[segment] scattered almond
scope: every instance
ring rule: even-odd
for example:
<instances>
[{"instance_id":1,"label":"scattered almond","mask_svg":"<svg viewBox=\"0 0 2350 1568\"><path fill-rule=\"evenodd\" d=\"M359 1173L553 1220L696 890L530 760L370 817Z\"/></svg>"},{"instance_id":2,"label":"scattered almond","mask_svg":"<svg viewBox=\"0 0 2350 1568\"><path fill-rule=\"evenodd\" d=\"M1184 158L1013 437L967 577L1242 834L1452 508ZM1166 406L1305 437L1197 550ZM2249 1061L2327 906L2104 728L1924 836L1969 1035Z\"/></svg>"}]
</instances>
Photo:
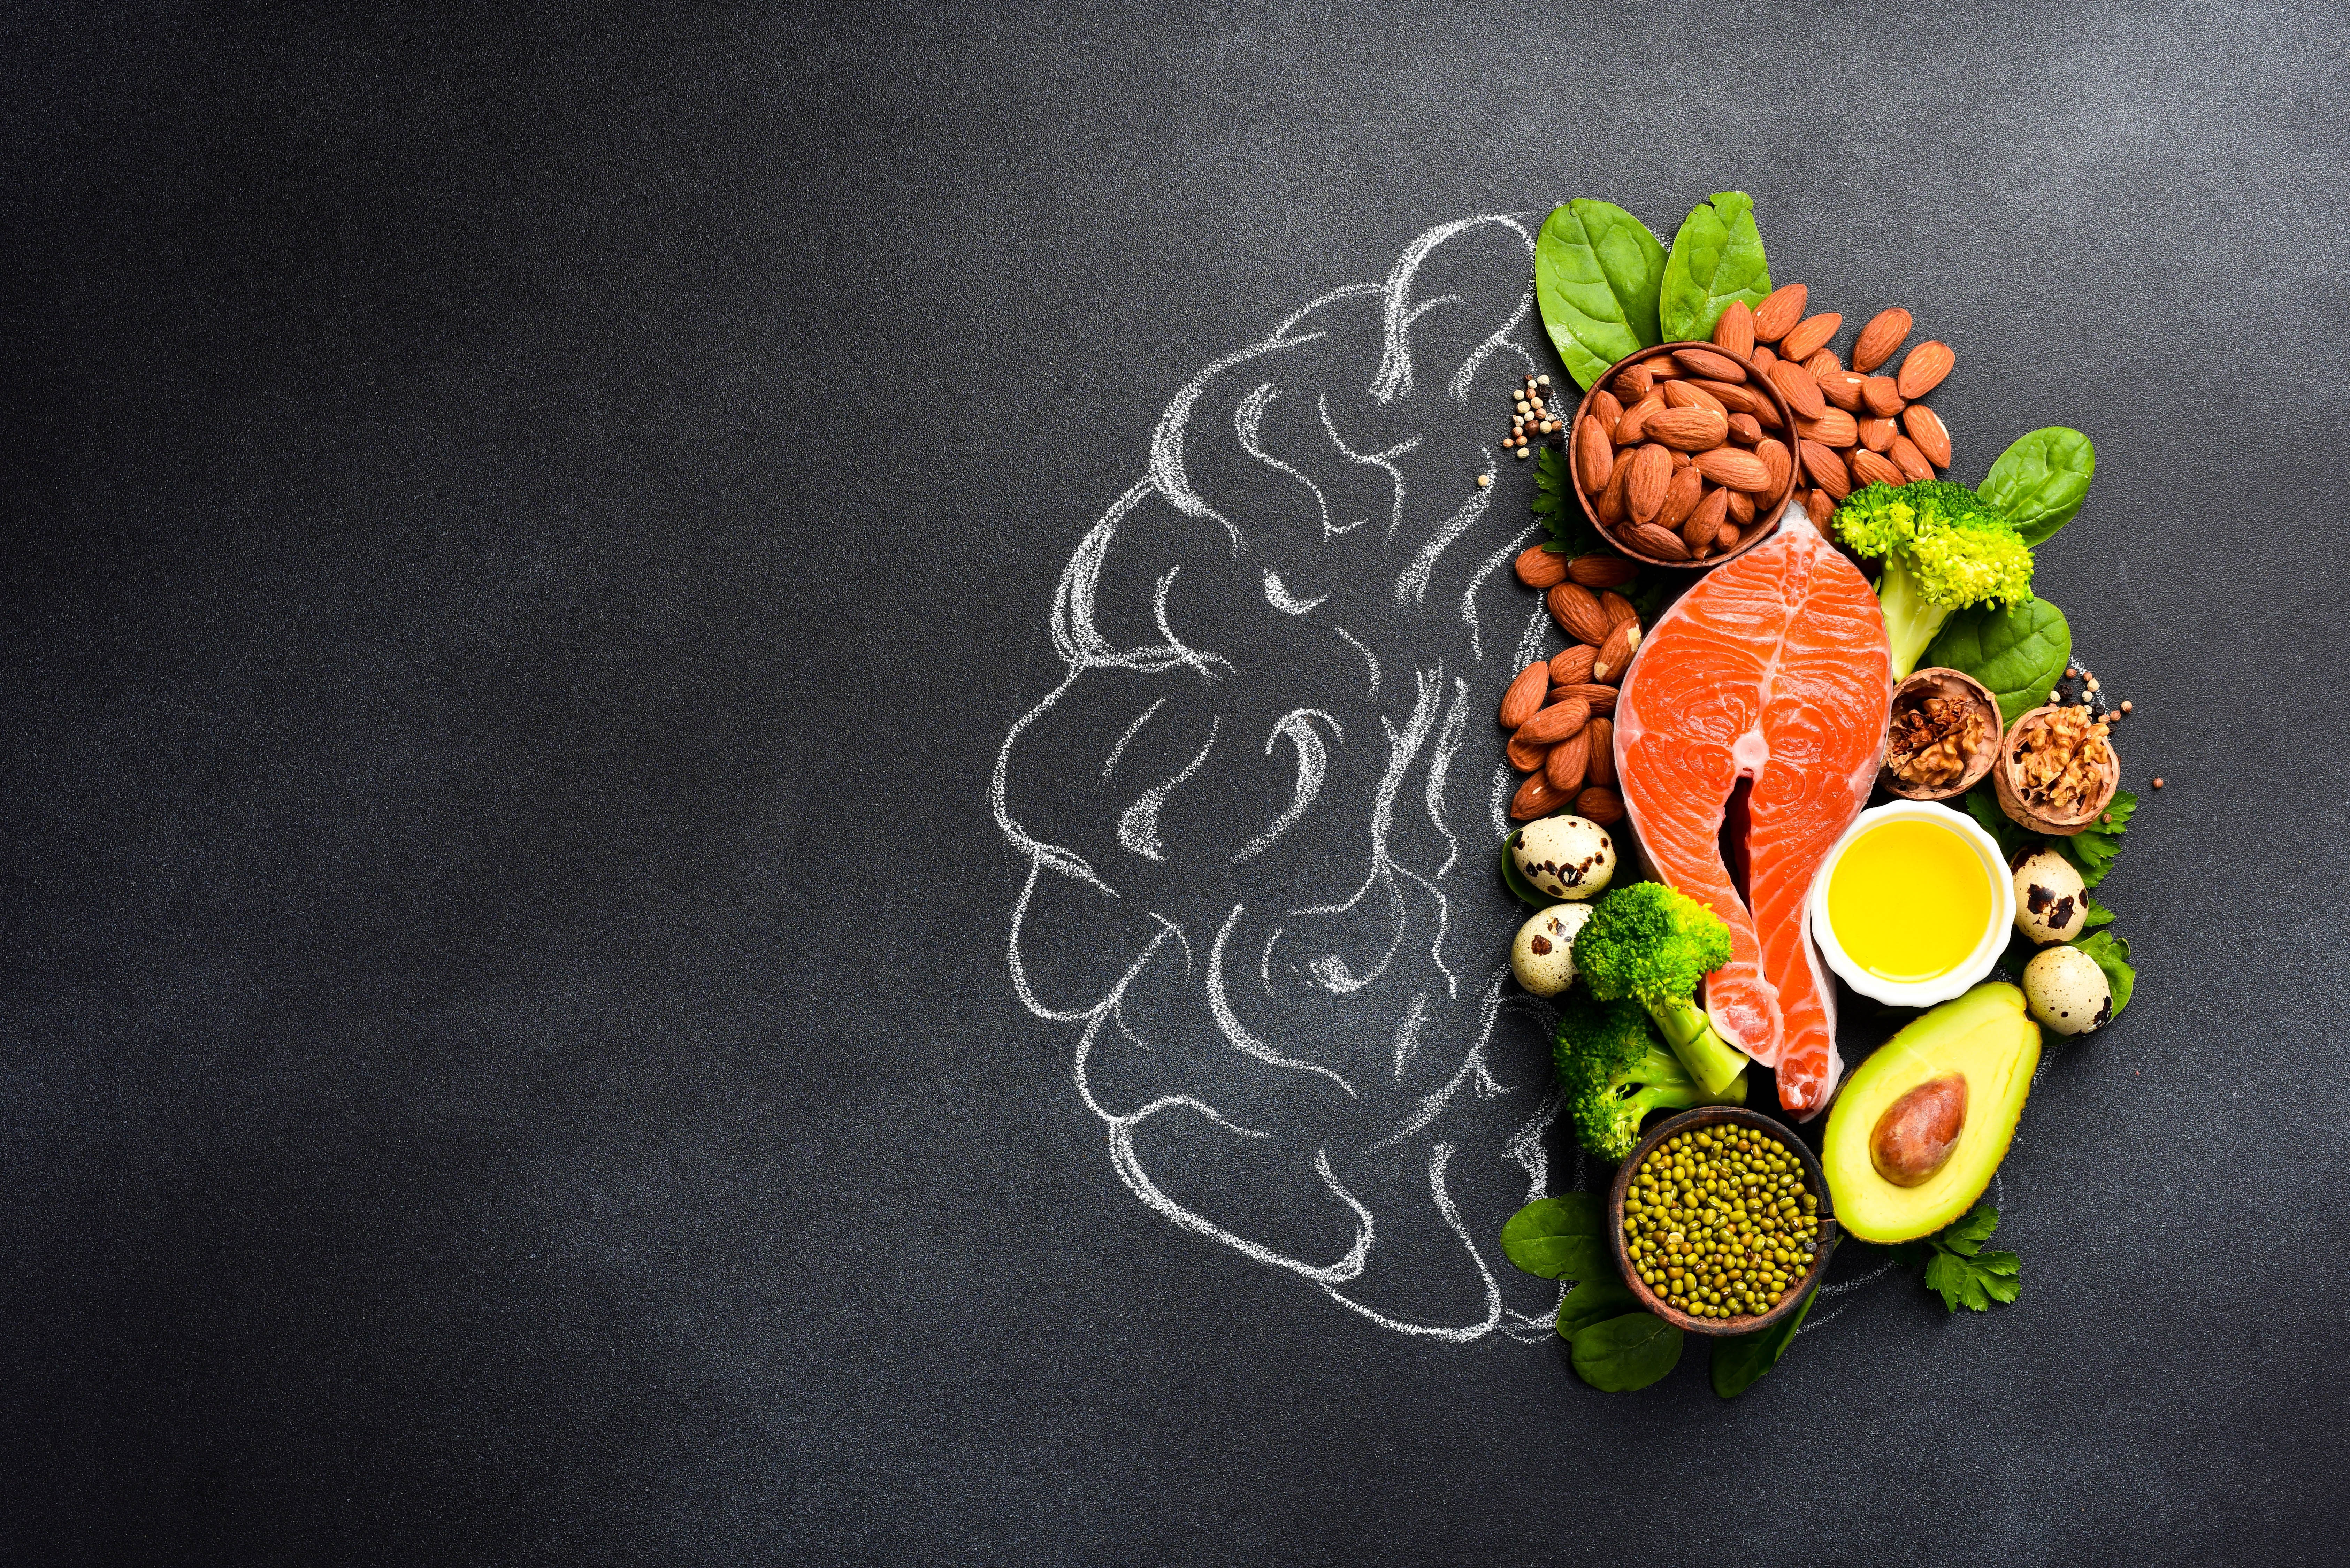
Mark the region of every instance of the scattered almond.
<instances>
[{"instance_id":1,"label":"scattered almond","mask_svg":"<svg viewBox=\"0 0 2350 1568\"><path fill-rule=\"evenodd\" d=\"M1825 385L1827 376L1843 372L1844 369L1841 361L1832 350L1824 348L1804 359L1804 368Z\"/></svg>"},{"instance_id":2,"label":"scattered almond","mask_svg":"<svg viewBox=\"0 0 2350 1568\"><path fill-rule=\"evenodd\" d=\"M1850 452L1848 460L1853 477L1862 484L1880 483L1898 486L1905 482L1901 471L1885 457L1865 449Z\"/></svg>"},{"instance_id":3,"label":"scattered almond","mask_svg":"<svg viewBox=\"0 0 2350 1568\"><path fill-rule=\"evenodd\" d=\"M1924 481L1935 478L1935 470L1918 446L1908 438L1897 436L1888 450L1888 456L1897 468L1910 481Z\"/></svg>"},{"instance_id":4,"label":"scattered almond","mask_svg":"<svg viewBox=\"0 0 2350 1568\"><path fill-rule=\"evenodd\" d=\"M1637 565L1626 558L1610 553L1593 552L1567 560L1565 570L1566 578L1587 588L1599 589L1617 587L1630 581L1638 573Z\"/></svg>"},{"instance_id":5,"label":"scattered almond","mask_svg":"<svg viewBox=\"0 0 2350 1568\"><path fill-rule=\"evenodd\" d=\"M1817 382L1801 364L1791 359L1783 359L1770 367L1768 376L1799 419L1818 419L1827 406Z\"/></svg>"},{"instance_id":6,"label":"scattered almond","mask_svg":"<svg viewBox=\"0 0 2350 1568\"><path fill-rule=\"evenodd\" d=\"M1585 701L1594 717L1613 713L1618 695L1616 687L1600 684L1586 684L1573 688L1558 700L1562 701L1570 700Z\"/></svg>"},{"instance_id":7,"label":"scattered almond","mask_svg":"<svg viewBox=\"0 0 2350 1568\"><path fill-rule=\"evenodd\" d=\"M1596 647L1577 641L1553 657L1549 662L1550 680L1553 690L1587 683L1596 655Z\"/></svg>"},{"instance_id":8,"label":"scattered almond","mask_svg":"<svg viewBox=\"0 0 2350 1568\"><path fill-rule=\"evenodd\" d=\"M1836 369L1818 378L1824 397L1833 405L1850 413L1857 413L1862 408L1862 391L1866 379L1850 371Z\"/></svg>"},{"instance_id":9,"label":"scattered almond","mask_svg":"<svg viewBox=\"0 0 2350 1568\"><path fill-rule=\"evenodd\" d=\"M1755 346L1753 312L1744 300L1734 300L1724 310L1717 322L1712 337L1714 344L1742 358L1751 355Z\"/></svg>"},{"instance_id":10,"label":"scattered almond","mask_svg":"<svg viewBox=\"0 0 2350 1568\"><path fill-rule=\"evenodd\" d=\"M1603 526L1612 527L1621 523L1625 516L1625 494L1631 466L1628 462L1618 462L1615 466L1610 478L1595 504L1595 515Z\"/></svg>"},{"instance_id":11,"label":"scattered almond","mask_svg":"<svg viewBox=\"0 0 2350 1568\"><path fill-rule=\"evenodd\" d=\"M1555 586L1547 591L1545 603L1552 617L1568 636L1595 647L1604 642L1611 628L1598 597L1588 588L1570 581Z\"/></svg>"},{"instance_id":12,"label":"scattered almond","mask_svg":"<svg viewBox=\"0 0 2350 1568\"><path fill-rule=\"evenodd\" d=\"M1627 621L1638 621L1638 613L1629 599L1621 594L1610 591L1602 593L1599 597L1601 612L1609 631Z\"/></svg>"},{"instance_id":13,"label":"scattered almond","mask_svg":"<svg viewBox=\"0 0 2350 1568\"><path fill-rule=\"evenodd\" d=\"M1555 743L1581 730L1590 715L1589 702L1580 698L1572 698L1543 707L1516 730L1517 738L1530 745L1546 745Z\"/></svg>"},{"instance_id":14,"label":"scattered almond","mask_svg":"<svg viewBox=\"0 0 2350 1568\"><path fill-rule=\"evenodd\" d=\"M1710 545L1714 545L1726 518L1730 492L1720 488L1709 490L1680 526L1683 541L1695 552L1701 543Z\"/></svg>"},{"instance_id":15,"label":"scattered almond","mask_svg":"<svg viewBox=\"0 0 2350 1568\"><path fill-rule=\"evenodd\" d=\"M1850 494L1851 487L1848 472L1835 451L1813 441L1805 440L1799 442L1798 450L1803 467L1812 477L1815 484L1840 503Z\"/></svg>"},{"instance_id":16,"label":"scattered almond","mask_svg":"<svg viewBox=\"0 0 2350 1568\"><path fill-rule=\"evenodd\" d=\"M1505 760L1510 767L1522 774L1540 774L1544 769L1548 746L1524 742L1513 733L1505 748Z\"/></svg>"},{"instance_id":17,"label":"scattered almond","mask_svg":"<svg viewBox=\"0 0 2350 1568\"><path fill-rule=\"evenodd\" d=\"M1641 442L1646 421L1654 414L1661 411L1668 406L1662 393L1651 391L1626 410L1618 420L1615 445L1619 449L1634 446Z\"/></svg>"},{"instance_id":18,"label":"scattered almond","mask_svg":"<svg viewBox=\"0 0 2350 1568\"><path fill-rule=\"evenodd\" d=\"M1575 797L1575 813L1603 826L1612 826L1624 818L1625 809L1621 797L1611 789L1588 786Z\"/></svg>"},{"instance_id":19,"label":"scattered almond","mask_svg":"<svg viewBox=\"0 0 2350 1568\"><path fill-rule=\"evenodd\" d=\"M1586 743L1586 783L1591 786L1612 788L1616 779L1612 743L1613 740L1612 719L1596 715L1587 724L1585 735Z\"/></svg>"},{"instance_id":20,"label":"scattered almond","mask_svg":"<svg viewBox=\"0 0 2350 1568\"><path fill-rule=\"evenodd\" d=\"M1863 402L1876 416L1889 418L1902 410L1902 401L1894 378L1875 374L1864 379L1861 395Z\"/></svg>"},{"instance_id":21,"label":"scattered almond","mask_svg":"<svg viewBox=\"0 0 2350 1568\"><path fill-rule=\"evenodd\" d=\"M1641 640L1641 628L1635 621L1624 623L1615 628L1600 649L1594 667L1594 681L1602 684L1618 684Z\"/></svg>"},{"instance_id":22,"label":"scattered almond","mask_svg":"<svg viewBox=\"0 0 2350 1568\"><path fill-rule=\"evenodd\" d=\"M1936 468L1949 468L1952 459L1951 441L1947 428L1933 410L1922 405L1914 405L1903 410L1902 421L1909 438Z\"/></svg>"},{"instance_id":23,"label":"scattered almond","mask_svg":"<svg viewBox=\"0 0 2350 1568\"><path fill-rule=\"evenodd\" d=\"M1750 362L1758 373L1766 373L1771 364L1775 363L1777 358L1773 349L1766 346L1758 345L1750 357Z\"/></svg>"},{"instance_id":24,"label":"scattered almond","mask_svg":"<svg viewBox=\"0 0 2350 1568\"><path fill-rule=\"evenodd\" d=\"M1841 314L1830 312L1810 317L1787 332L1777 347L1782 358L1800 361L1808 359L1826 345L1842 325Z\"/></svg>"},{"instance_id":25,"label":"scattered almond","mask_svg":"<svg viewBox=\"0 0 2350 1568\"><path fill-rule=\"evenodd\" d=\"M1513 820L1527 821L1553 814L1566 805L1571 798L1551 788L1543 774L1536 771L1523 781L1513 799L1510 814Z\"/></svg>"},{"instance_id":26,"label":"scattered almond","mask_svg":"<svg viewBox=\"0 0 2350 1568\"><path fill-rule=\"evenodd\" d=\"M1807 288L1802 284L1790 284L1776 288L1754 312L1754 335L1759 343L1776 344L1795 326L1803 315L1807 299Z\"/></svg>"},{"instance_id":27,"label":"scattered almond","mask_svg":"<svg viewBox=\"0 0 2350 1568\"><path fill-rule=\"evenodd\" d=\"M1794 475L1794 455L1786 444L1774 439L1766 439L1754 446L1755 454L1763 461L1770 473L1771 483L1766 494L1776 495Z\"/></svg>"},{"instance_id":28,"label":"scattered almond","mask_svg":"<svg viewBox=\"0 0 2350 1568\"><path fill-rule=\"evenodd\" d=\"M1548 693L1550 680L1548 661L1543 660L1529 665L1509 683L1499 708L1499 722L1505 730L1517 731L1540 711Z\"/></svg>"},{"instance_id":29,"label":"scattered almond","mask_svg":"<svg viewBox=\"0 0 2350 1568\"><path fill-rule=\"evenodd\" d=\"M1857 444L1857 423L1852 414L1836 408L1827 408L1815 419L1797 421L1798 436L1830 447L1846 448Z\"/></svg>"},{"instance_id":30,"label":"scattered almond","mask_svg":"<svg viewBox=\"0 0 2350 1568\"><path fill-rule=\"evenodd\" d=\"M1914 401L1939 384L1954 368L1955 355L1949 346L1938 340L1929 340L1912 348L1904 358L1897 379L1897 388L1903 400Z\"/></svg>"},{"instance_id":31,"label":"scattered almond","mask_svg":"<svg viewBox=\"0 0 2350 1568\"><path fill-rule=\"evenodd\" d=\"M1515 575L1523 584L1538 591L1544 591L1566 578L1569 574L1569 563L1565 556L1542 546L1534 546L1520 553L1514 563Z\"/></svg>"},{"instance_id":32,"label":"scattered almond","mask_svg":"<svg viewBox=\"0 0 2350 1568\"><path fill-rule=\"evenodd\" d=\"M1553 746L1544 760L1544 774L1552 788L1563 795L1574 795L1586 782L1588 751L1588 724L1586 729Z\"/></svg>"},{"instance_id":33,"label":"scattered almond","mask_svg":"<svg viewBox=\"0 0 2350 1568\"><path fill-rule=\"evenodd\" d=\"M1617 374L1613 386L1617 397L1628 405L1646 397L1653 387L1653 374L1645 361L1627 367Z\"/></svg>"},{"instance_id":34,"label":"scattered almond","mask_svg":"<svg viewBox=\"0 0 2350 1568\"><path fill-rule=\"evenodd\" d=\"M1835 509L1835 501L1823 490L1815 488L1804 492L1804 503L1805 511L1815 527L1825 533Z\"/></svg>"},{"instance_id":35,"label":"scattered almond","mask_svg":"<svg viewBox=\"0 0 2350 1568\"><path fill-rule=\"evenodd\" d=\"M1907 337L1913 326L1910 312L1899 307L1888 307L1871 319L1857 336L1853 352L1853 369L1864 372L1872 371L1887 360Z\"/></svg>"}]
</instances>

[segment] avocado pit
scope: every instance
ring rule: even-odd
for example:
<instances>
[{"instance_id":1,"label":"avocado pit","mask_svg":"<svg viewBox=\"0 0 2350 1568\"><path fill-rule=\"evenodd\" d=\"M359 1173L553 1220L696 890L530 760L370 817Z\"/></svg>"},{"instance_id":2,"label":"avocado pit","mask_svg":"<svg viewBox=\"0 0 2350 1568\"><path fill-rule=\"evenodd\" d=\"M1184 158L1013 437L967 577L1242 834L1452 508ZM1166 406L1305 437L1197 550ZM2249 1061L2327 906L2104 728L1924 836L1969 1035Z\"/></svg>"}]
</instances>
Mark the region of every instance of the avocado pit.
<instances>
[{"instance_id":1,"label":"avocado pit","mask_svg":"<svg viewBox=\"0 0 2350 1568\"><path fill-rule=\"evenodd\" d=\"M1919 1084L1896 1099L1875 1124L1870 1141L1870 1159L1877 1173L1887 1181L1905 1189L1921 1185L1945 1166L1959 1140L1965 1123L1968 1096L1965 1075L1951 1072Z\"/></svg>"}]
</instances>

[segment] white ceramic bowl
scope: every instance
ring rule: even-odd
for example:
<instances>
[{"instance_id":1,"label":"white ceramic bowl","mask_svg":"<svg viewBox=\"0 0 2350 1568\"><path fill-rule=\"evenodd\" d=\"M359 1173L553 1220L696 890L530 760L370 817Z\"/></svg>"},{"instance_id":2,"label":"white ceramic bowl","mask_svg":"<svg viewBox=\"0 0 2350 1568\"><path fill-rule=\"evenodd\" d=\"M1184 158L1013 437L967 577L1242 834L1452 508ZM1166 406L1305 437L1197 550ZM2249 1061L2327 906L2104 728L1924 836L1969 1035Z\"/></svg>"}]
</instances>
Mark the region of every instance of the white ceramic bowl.
<instances>
[{"instance_id":1,"label":"white ceramic bowl","mask_svg":"<svg viewBox=\"0 0 2350 1568\"><path fill-rule=\"evenodd\" d=\"M1990 974L2006 947L2015 917L2013 883L1997 842L1965 812L1930 802L1897 801L1863 812L1830 850L1814 878L1806 903L1810 934L1831 969L1857 992L1893 1006L1927 1007L1960 995ZM1934 980L1910 982L1890 981L1870 973L1846 955L1837 940L1828 913L1827 894L1833 874L1846 849L1861 835L1883 822L1903 819L1923 819L1950 830L1977 849L1993 888L1991 916L1981 937L1964 961Z\"/></svg>"}]
</instances>

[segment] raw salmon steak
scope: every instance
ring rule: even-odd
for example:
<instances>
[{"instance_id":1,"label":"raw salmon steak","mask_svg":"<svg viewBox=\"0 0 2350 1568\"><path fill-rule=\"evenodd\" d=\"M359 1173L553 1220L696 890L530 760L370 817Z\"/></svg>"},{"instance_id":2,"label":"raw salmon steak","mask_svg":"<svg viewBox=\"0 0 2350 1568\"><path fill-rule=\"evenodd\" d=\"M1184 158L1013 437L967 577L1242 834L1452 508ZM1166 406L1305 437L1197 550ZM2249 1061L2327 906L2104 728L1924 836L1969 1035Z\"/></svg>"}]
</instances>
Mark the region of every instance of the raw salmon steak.
<instances>
[{"instance_id":1,"label":"raw salmon steak","mask_svg":"<svg viewBox=\"0 0 2350 1568\"><path fill-rule=\"evenodd\" d=\"M1880 763L1892 686L1889 646L1877 598L1858 570L1815 530L1800 504L1789 504L1774 537L1705 576L1660 617L1641 645L1620 693L1615 737L1620 790L1634 827L1662 881L1710 905L1731 929L1732 959L1706 981L1706 1008L1718 1033L1776 1073L1782 1105L1808 1116L1825 1106L1842 1070L1835 1047L1835 993L1807 932L1806 896L1825 855L1865 806ZM1725 810L1741 779L1750 779L1744 842L1748 901L1742 901L1721 852Z\"/></svg>"}]
</instances>

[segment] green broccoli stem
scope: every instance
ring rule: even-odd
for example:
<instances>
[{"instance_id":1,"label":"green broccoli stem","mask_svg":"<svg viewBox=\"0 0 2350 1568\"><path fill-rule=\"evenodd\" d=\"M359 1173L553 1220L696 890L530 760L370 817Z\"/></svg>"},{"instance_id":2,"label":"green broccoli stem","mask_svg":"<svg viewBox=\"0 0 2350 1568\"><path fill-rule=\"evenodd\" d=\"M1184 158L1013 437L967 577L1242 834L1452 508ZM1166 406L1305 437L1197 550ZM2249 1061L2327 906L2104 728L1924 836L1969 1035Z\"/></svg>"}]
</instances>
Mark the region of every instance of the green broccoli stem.
<instances>
[{"instance_id":1,"label":"green broccoli stem","mask_svg":"<svg viewBox=\"0 0 2350 1568\"><path fill-rule=\"evenodd\" d=\"M1746 1067L1749 1058L1724 1041L1712 1028L1704 1012L1689 999L1647 1004L1649 1012L1687 1072L1709 1096L1722 1096Z\"/></svg>"},{"instance_id":2,"label":"green broccoli stem","mask_svg":"<svg viewBox=\"0 0 2350 1568\"><path fill-rule=\"evenodd\" d=\"M1900 680L1910 675L1956 607L1939 604L1927 597L1915 574L1908 566L1905 556L1898 550L1886 557L1877 587L1880 607L1891 647L1894 680Z\"/></svg>"}]
</instances>

